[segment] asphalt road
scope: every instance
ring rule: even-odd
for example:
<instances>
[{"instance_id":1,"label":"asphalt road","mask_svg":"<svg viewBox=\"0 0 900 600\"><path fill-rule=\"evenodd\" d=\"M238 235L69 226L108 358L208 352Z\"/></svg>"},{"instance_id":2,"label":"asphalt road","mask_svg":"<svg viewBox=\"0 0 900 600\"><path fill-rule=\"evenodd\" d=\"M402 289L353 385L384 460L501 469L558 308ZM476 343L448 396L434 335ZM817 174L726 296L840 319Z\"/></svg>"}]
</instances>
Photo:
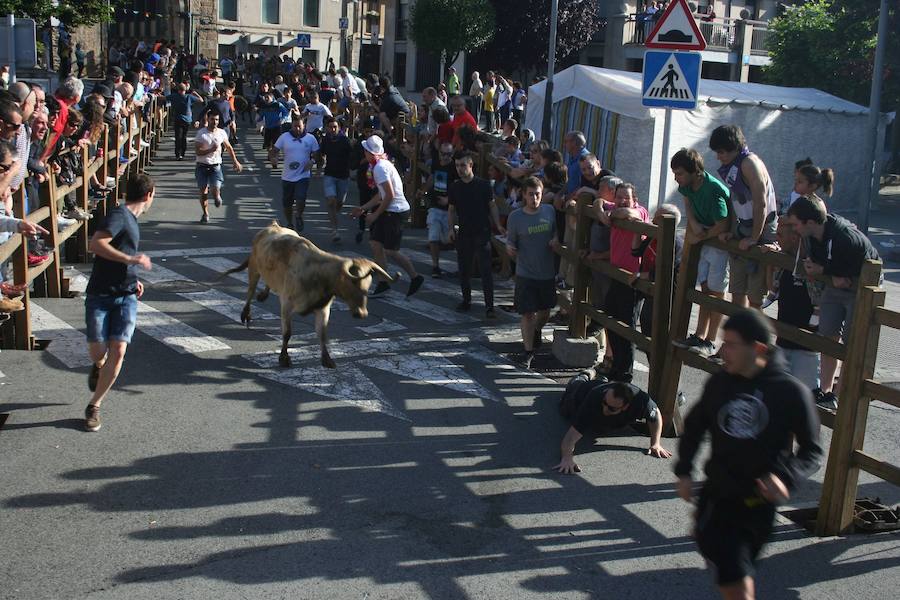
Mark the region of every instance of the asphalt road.
<instances>
[{"instance_id":1,"label":"asphalt road","mask_svg":"<svg viewBox=\"0 0 900 600\"><path fill-rule=\"evenodd\" d=\"M366 321L335 309L330 330L337 371L319 368L312 318L295 318L292 370L277 368L278 299L254 305L255 324L248 330L237 319L246 288L239 276L212 285L218 273L244 259L254 231L272 221L271 199L279 194L279 180L264 166L259 137L251 134L238 150L249 170L228 176L224 205L207 225L199 225L192 163L172 161L170 138L150 171L158 182L157 203L142 220L142 248L154 256L138 328L118 382L103 409L103 429L92 435L81 430L87 392L82 307L80 300L38 300L37 336L51 341L46 351L0 353L0 411L11 415L0 432L0 598L434 598L714 598L713 586L689 535L691 510L675 497L670 462L644 456L647 439L631 430L579 449L580 476L561 476L551 471L565 426L556 412L560 383L515 367L506 359L517 339L516 318L504 315L495 323L484 323L479 299L468 317L452 311L458 299L454 280L429 281L413 301L403 300L404 280L388 298L371 300ZM896 535L818 539L782 517L760 566L761 598L893 598L900 578L900 544ZM325 249L368 255L346 230L341 245L330 243L319 178L312 184L306 234ZM896 410L873 408L867 447L898 464ZM860 493L898 502L897 489L864 477ZM820 491L821 471L793 498L792 506L813 506ZM405 246L419 252L415 263L426 274L424 231L409 231ZM682 387L690 401L697 398L704 376L687 370ZM500 287L498 304L510 303L511 287Z\"/></svg>"}]
</instances>

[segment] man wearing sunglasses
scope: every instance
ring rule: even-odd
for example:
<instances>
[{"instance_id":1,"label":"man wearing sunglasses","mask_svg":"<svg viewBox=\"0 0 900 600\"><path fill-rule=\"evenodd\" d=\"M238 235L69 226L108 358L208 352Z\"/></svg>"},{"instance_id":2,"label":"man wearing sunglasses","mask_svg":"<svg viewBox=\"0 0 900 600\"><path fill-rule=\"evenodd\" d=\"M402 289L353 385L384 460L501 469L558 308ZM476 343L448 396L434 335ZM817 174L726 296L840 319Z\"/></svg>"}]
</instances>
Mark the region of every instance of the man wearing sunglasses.
<instances>
[{"instance_id":1,"label":"man wearing sunglasses","mask_svg":"<svg viewBox=\"0 0 900 600\"><path fill-rule=\"evenodd\" d=\"M0 139L7 141L14 141L24 121L21 109L16 103L12 101L12 97L9 93L6 99L0 99Z\"/></svg>"},{"instance_id":2,"label":"man wearing sunglasses","mask_svg":"<svg viewBox=\"0 0 900 600\"><path fill-rule=\"evenodd\" d=\"M608 381L602 377L595 379L595 374L591 369L580 373L570 380L563 394L559 407L560 412L571 424L561 443L561 460L553 469L565 474L577 473L581 471L574 459L575 445L585 436L593 439L611 431L632 425L641 420L645 421L649 430L651 440L646 455L667 459L672 455L660 443L663 424L659 409L647 393L630 383Z\"/></svg>"}]
</instances>

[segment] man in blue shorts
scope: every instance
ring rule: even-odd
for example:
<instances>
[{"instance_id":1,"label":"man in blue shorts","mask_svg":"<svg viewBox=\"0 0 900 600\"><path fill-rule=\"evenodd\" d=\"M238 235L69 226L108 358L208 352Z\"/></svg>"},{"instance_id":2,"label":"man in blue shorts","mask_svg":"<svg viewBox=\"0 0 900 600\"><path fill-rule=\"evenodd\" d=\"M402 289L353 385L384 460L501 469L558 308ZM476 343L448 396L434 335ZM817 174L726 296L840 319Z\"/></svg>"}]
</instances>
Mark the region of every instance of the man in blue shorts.
<instances>
[{"instance_id":1,"label":"man in blue shorts","mask_svg":"<svg viewBox=\"0 0 900 600\"><path fill-rule=\"evenodd\" d=\"M284 153L284 166L282 172L282 206L286 227L293 227L299 234L304 228L303 212L305 208L311 176L311 170L319 151L319 144L314 136L305 132L305 126L302 116L295 112L292 116L292 125L290 130L279 137L269 151L269 159L273 169L278 167L278 152Z\"/></svg>"},{"instance_id":2,"label":"man in blue shorts","mask_svg":"<svg viewBox=\"0 0 900 600\"><path fill-rule=\"evenodd\" d=\"M200 223L208 223L209 219L208 200L209 194L213 196L215 207L222 207L221 188L224 183L224 173L222 167L223 148L231 155L235 171L241 172L242 166L238 160L235 152L229 141L228 131L219 127L220 115L215 111L210 111L205 114L206 126L198 131L195 140L195 147L196 161L195 175L200 194L200 201L202 212Z\"/></svg>"},{"instance_id":3,"label":"man in blue shorts","mask_svg":"<svg viewBox=\"0 0 900 600\"><path fill-rule=\"evenodd\" d=\"M332 240L335 244L340 242L341 238L338 232L338 215L343 206L349 189L351 144L349 139L342 130L339 121L333 117L327 117L325 123L325 133L321 145L321 151L326 160L323 183L327 204L329 219L332 229Z\"/></svg>"},{"instance_id":4,"label":"man in blue shorts","mask_svg":"<svg viewBox=\"0 0 900 600\"><path fill-rule=\"evenodd\" d=\"M152 205L154 197L154 181L144 173L129 179L126 192L126 202L110 212L104 222L100 223L90 242L89 249L96 257L86 292L85 313L89 354L93 364L88 379L88 386L93 395L85 411L85 429L92 432L101 429L100 406L119 374L127 348L135 329L138 299L143 295L143 286L137 277L137 265L149 271L152 263L147 255L138 253L140 236L137 218Z\"/></svg>"}]
</instances>

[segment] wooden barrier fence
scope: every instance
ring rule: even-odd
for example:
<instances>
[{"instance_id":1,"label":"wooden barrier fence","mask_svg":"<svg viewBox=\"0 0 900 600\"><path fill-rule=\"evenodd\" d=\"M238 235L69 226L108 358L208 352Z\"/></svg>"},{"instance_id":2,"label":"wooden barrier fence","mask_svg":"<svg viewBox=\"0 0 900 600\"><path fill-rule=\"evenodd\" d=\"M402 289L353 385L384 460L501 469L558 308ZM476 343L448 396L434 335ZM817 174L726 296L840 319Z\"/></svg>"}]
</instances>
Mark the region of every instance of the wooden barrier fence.
<instances>
[{"instance_id":1,"label":"wooden barrier fence","mask_svg":"<svg viewBox=\"0 0 900 600\"><path fill-rule=\"evenodd\" d=\"M35 341L31 327L31 286L35 288L35 296L62 297L68 293L68 282L63 276L61 248L69 243L78 262L88 262L89 221L80 221L60 230L58 220L59 208L69 194L75 193L75 206L86 212L90 212L90 181L95 174L105 186L108 177L115 179L114 191L106 197L106 202L99 202L95 214L101 218L125 196L125 182L148 166L168 123L168 110L154 96L144 118L142 111L136 111L133 118L128 118L128 128L122 128L119 121L113 126L105 126L99 139L97 153L91 160L87 146L78 146L62 150L60 156L75 152L81 153L81 171L71 185L57 186L56 176L49 170L47 180L38 186L38 198L30 201L40 205L34 210L27 212L25 182L13 197L13 211L15 217L43 225L49 232L44 241L52 251L49 259L33 267L28 266L28 239L22 234L16 233L0 246L0 263L10 260L13 267L13 283L17 285L28 284L22 300L25 309L12 314L13 318L0 324L0 344L4 348L35 350ZM120 176L120 157L123 152L129 160ZM142 145L140 141L149 141L149 146Z\"/></svg>"}]
</instances>

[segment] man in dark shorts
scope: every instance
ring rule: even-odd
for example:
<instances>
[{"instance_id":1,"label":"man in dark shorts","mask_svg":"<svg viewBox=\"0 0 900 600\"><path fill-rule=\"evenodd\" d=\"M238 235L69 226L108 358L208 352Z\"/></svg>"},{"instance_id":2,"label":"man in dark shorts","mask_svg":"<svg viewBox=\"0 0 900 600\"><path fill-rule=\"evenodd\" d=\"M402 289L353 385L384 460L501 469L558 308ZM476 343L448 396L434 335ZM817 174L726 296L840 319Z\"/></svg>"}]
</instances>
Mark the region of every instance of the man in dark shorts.
<instances>
[{"instance_id":1,"label":"man in dark shorts","mask_svg":"<svg viewBox=\"0 0 900 600\"><path fill-rule=\"evenodd\" d=\"M515 308L521 315L521 329L523 337L523 353L515 358L517 362L526 368L530 368L536 346L540 345L542 328L548 320L550 311L556 304L554 249L559 247L555 232L555 211L552 205L541 204L543 188L542 182L533 176L525 180L523 188L525 204L511 213L507 222L507 252L516 262Z\"/></svg>"},{"instance_id":2,"label":"man in dark shorts","mask_svg":"<svg viewBox=\"0 0 900 600\"><path fill-rule=\"evenodd\" d=\"M154 197L154 181L144 173L129 179L126 192L126 202L110 212L103 222L99 224L90 242L89 249L96 257L86 292L85 315L89 353L93 363L87 382L93 395L85 411L85 430L96 431L101 427L99 408L118 376L136 324L138 299L143 295L143 286L137 277L137 265L149 270L151 266L150 258L144 254L138 254L140 236L137 218L152 205Z\"/></svg>"},{"instance_id":3,"label":"man in dark shorts","mask_svg":"<svg viewBox=\"0 0 900 600\"><path fill-rule=\"evenodd\" d=\"M560 401L560 414L570 422L571 426L561 442L561 461L553 468L561 473L570 474L582 471L573 458L577 442L584 436L593 439L613 430L620 429L642 420L646 422L651 440L646 454L660 458L669 458L672 454L661 446L662 419L656 404L647 393L630 383L610 382L604 378L594 379L595 373L590 370L579 373L570 380Z\"/></svg>"},{"instance_id":4,"label":"man in dark shorts","mask_svg":"<svg viewBox=\"0 0 900 600\"><path fill-rule=\"evenodd\" d=\"M823 453L819 441L819 422L811 391L787 372L781 353L774 345L774 336L767 317L757 310L743 309L730 317L723 327L722 357L724 369L709 378L700 399L687 416L679 446L679 457L674 470L678 478L678 495L689 503L693 496L693 462L706 432L711 436L710 457L704 468L707 478L701 490L695 514L695 537L701 554L715 569L717 584L724 598L753 599L756 560L771 532L777 505L787 501L793 488L818 469ZM798 449L793 453L794 440Z\"/></svg>"}]
</instances>

